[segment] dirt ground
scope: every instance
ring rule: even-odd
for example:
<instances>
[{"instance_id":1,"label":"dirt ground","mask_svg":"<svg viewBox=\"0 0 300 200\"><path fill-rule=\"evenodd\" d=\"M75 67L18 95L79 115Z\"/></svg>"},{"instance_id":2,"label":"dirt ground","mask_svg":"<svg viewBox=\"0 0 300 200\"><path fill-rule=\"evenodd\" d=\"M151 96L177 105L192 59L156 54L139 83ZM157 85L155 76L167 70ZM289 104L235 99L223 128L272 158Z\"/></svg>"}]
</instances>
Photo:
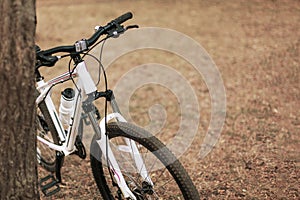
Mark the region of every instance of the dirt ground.
<instances>
[{"instance_id":1,"label":"dirt ground","mask_svg":"<svg viewBox=\"0 0 300 200\"><path fill-rule=\"evenodd\" d=\"M36 42L43 48L49 48L57 45L70 44L79 39L90 36L95 25L101 25L127 11L132 11L134 15L133 23L138 24L142 27L159 27L173 29L191 37L202 45L210 55L220 70L225 85L227 102L226 119L220 138L216 146L210 154L202 160L196 159L200 140L196 139L189 150L180 158L193 180L198 189L202 199L300 199L300 76L300 2L295 0L241 1L230 0L226 1L207 1L189 0L185 1L169 0L162 1L130 0L117 1L97 0L74 1L68 0L61 1L55 0L37 0L37 27ZM97 199L98 192L93 182L88 161L67 157L65 163L62 176L66 185L62 187L62 191L51 199ZM152 101L166 102L165 97L161 96L162 87L151 91L146 89L136 92L136 104L133 98L132 118L142 125L147 118L147 106L151 105ZM191 81L202 106L199 134L207 129L210 113L209 93L203 87L203 82L199 79ZM144 56L134 57L134 59L121 58L119 62L123 66L114 70L109 70L108 75L112 77L110 81L114 82L133 66L152 59ZM178 126L176 117L168 118L166 131L174 131ZM188 80L194 78L185 67L181 72L186 75ZM156 58L157 62L164 60L165 55ZM176 66L175 58L167 64ZM53 69L45 69L45 73L52 74ZM54 73L68 70L56 68ZM153 94L157 94L157 99L153 99ZM165 110L172 112L171 106Z\"/></svg>"}]
</instances>

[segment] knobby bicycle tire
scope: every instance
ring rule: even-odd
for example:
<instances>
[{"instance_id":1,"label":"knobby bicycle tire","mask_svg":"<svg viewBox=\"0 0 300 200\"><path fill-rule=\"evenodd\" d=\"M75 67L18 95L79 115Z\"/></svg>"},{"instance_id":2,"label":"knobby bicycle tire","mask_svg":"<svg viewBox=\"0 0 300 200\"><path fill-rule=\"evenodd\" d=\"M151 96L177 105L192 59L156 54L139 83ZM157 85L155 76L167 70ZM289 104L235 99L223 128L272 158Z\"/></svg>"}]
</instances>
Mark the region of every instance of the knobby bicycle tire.
<instances>
[{"instance_id":1,"label":"knobby bicycle tire","mask_svg":"<svg viewBox=\"0 0 300 200\"><path fill-rule=\"evenodd\" d=\"M47 134L50 132L54 144L58 144L59 142L58 134L56 130L55 126L52 120L49 112L46 106L46 105L45 101L42 101L38 106L43 116L42 116L45 123L49 130ZM49 158L43 157L43 153L42 151L40 155L39 161L42 167L51 172L55 172L56 168L56 159L52 160L47 159ZM54 154L55 157L55 150L52 150ZM41 123L40 120L36 120L39 122L37 123ZM48 148L49 151L50 149L49 147L45 147ZM47 146L48 145L42 144L43 145ZM39 116L37 116L38 119ZM36 114L38 115L38 113Z\"/></svg>"},{"instance_id":2,"label":"knobby bicycle tire","mask_svg":"<svg viewBox=\"0 0 300 200\"><path fill-rule=\"evenodd\" d=\"M167 190L165 184L161 187L166 188L166 192L170 194L170 196L166 196L167 194L162 194L162 196L157 196L160 199L175 199L196 200L200 199L198 192L188 174L181 164L171 152L166 147L162 142L143 129L129 123L117 122L107 124L107 134L109 138L111 146L115 145L110 141L116 138L128 138L138 143L139 150L142 147L146 149L157 158L154 159L161 161L165 168L163 172L167 171L169 172L174 184L170 185L171 189ZM106 167L106 161L102 161L101 157L102 155L100 147L96 141L96 136L92 139L90 156L93 175L99 190L102 196L105 200L117 199L118 194L111 191L114 187L112 187L111 178ZM153 190L150 194L145 194L140 196L136 195L138 199L154 199L158 194L156 190L158 186L153 180L154 185ZM180 196L174 196L172 187L175 187L176 184L179 189ZM127 178L132 176L126 174L122 169L122 174ZM132 180L126 180L127 184L131 184ZM150 158L147 154L143 159ZM155 180L155 176L150 178ZM154 160L150 159L150 163ZM138 189L137 185L134 186Z\"/></svg>"}]
</instances>

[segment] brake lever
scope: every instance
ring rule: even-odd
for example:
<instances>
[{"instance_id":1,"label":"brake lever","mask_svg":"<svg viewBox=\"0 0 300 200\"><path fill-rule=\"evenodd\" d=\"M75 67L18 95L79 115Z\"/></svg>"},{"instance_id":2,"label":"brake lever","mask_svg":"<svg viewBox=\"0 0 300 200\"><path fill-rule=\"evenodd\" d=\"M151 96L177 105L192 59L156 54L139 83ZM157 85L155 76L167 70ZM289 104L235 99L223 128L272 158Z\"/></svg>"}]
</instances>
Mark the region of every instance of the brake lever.
<instances>
[{"instance_id":1,"label":"brake lever","mask_svg":"<svg viewBox=\"0 0 300 200\"><path fill-rule=\"evenodd\" d=\"M121 25L116 23L115 26L115 28L111 30L108 31L108 37L111 37L116 38L121 34L125 32L127 30L124 28L125 27Z\"/></svg>"},{"instance_id":2,"label":"brake lever","mask_svg":"<svg viewBox=\"0 0 300 200\"><path fill-rule=\"evenodd\" d=\"M116 23L116 28L112 30L108 31L108 37L111 37L116 38L121 34L130 29L136 28L140 28L139 27L138 25L130 25L125 28L124 27L124 26L117 24Z\"/></svg>"},{"instance_id":3,"label":"brake lever","mask_svg":"<svg viewBox=\"0 0 300 200\"><path fill-rule=\"evenodd\" d=\"M139 28L139 26L137 25L130 25L126 27L125 30L127 30L135 28Z\"/></svg>"}]
</instances>

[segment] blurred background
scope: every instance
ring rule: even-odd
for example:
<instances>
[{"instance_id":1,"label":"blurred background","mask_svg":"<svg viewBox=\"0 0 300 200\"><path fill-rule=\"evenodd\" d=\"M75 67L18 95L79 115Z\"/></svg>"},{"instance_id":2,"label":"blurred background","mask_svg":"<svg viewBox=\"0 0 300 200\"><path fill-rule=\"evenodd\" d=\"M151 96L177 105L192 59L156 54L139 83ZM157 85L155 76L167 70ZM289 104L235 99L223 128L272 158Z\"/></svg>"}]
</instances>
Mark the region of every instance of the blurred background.
<instances>
[{"instance_id":1,"label":"blurred background","mask_svg":"<svg viewBox=\"0 0 300 200\"><path fill-rule=\"evenodd\" d=\"M203 46L216 64L222 76L225 85L227 106L225 123L219 141L211 153L203 159L198 159L199 149L210 120L211 112L210 94L203 80L190 65L179 57L166 52L147 50L132 53L123 56L111 64L107 71L109 87L113 88L117 81L133 67L146 63L160 63L172 67L186 78L193 88L197 97L200 108L200 120L197 134L190 147L180 158L197 187L202 199L299 199L300 189L300 112L300 77L300 2L295 0L278 1L274 0L261 1L257 0L249 1L219 1L215 0L209 1L188 0L184 1L158 0L149 1L143 0L124 0L120 1L96 0L63 0L37 0L37 19L36 42L43 50L57 45L72 44L76 41L91 36L96 25L103 25L129 10L134 14L134 18L125 24L137 24L141 27L158 27L172 29L187 35ZM144 127L149 121L148 108L157 103L163 106L167 116L162 137L165 143L179 127L180 111L176 96L162 86L143 86L135 91L130 100L130 114L134 123ZM91 176L89 163L76 157L67 157L62 172L62 178L66 184L53 199L97 199L99 194ZM68 60L62 60L53 68L43 68L43 74L47 80L68 70ZM59 103L59 88L53 94Z\"/></svg>"}]
</instances>

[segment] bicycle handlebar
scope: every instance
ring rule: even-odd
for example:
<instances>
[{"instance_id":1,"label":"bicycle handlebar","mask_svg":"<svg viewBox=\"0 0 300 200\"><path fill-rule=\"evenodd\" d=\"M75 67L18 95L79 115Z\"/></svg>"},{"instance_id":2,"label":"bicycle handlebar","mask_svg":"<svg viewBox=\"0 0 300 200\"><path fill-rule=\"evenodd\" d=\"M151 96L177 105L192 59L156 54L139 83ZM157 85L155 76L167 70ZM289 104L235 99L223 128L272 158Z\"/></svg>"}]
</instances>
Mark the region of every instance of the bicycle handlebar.
<instances>
[{"instance_id":1,"label":"bicycle handlebar","mask_svg":"<svg viewBox=\"0 0 300 200\"><path fill-rule=\"evenodd\" d=\"M128 20L132 18L133 16L131 12L128 12L124 14L113 20L114 21L118 24L121 24Z\"/></svg>"},{"instance_id":2,"label":"bicycle handlebar","mask_svg":"<svg viewBox=\"0 0 300 200\"><path fill-rule=\"evenodd\" d=\"M106 34L113 28L115 28L119 25L132 18L133 16L131 12L128 12L118 17L110 22L105 26L99 28L90 38L86 40L87 48L91 46L98 40L101 35ZM43 56L47 56L60 52L69 52L67 53L77 52L76 49L75 45L69 45L65 46L60 46L45 50L41 52Z\"/></svg>"}]
</instances>

